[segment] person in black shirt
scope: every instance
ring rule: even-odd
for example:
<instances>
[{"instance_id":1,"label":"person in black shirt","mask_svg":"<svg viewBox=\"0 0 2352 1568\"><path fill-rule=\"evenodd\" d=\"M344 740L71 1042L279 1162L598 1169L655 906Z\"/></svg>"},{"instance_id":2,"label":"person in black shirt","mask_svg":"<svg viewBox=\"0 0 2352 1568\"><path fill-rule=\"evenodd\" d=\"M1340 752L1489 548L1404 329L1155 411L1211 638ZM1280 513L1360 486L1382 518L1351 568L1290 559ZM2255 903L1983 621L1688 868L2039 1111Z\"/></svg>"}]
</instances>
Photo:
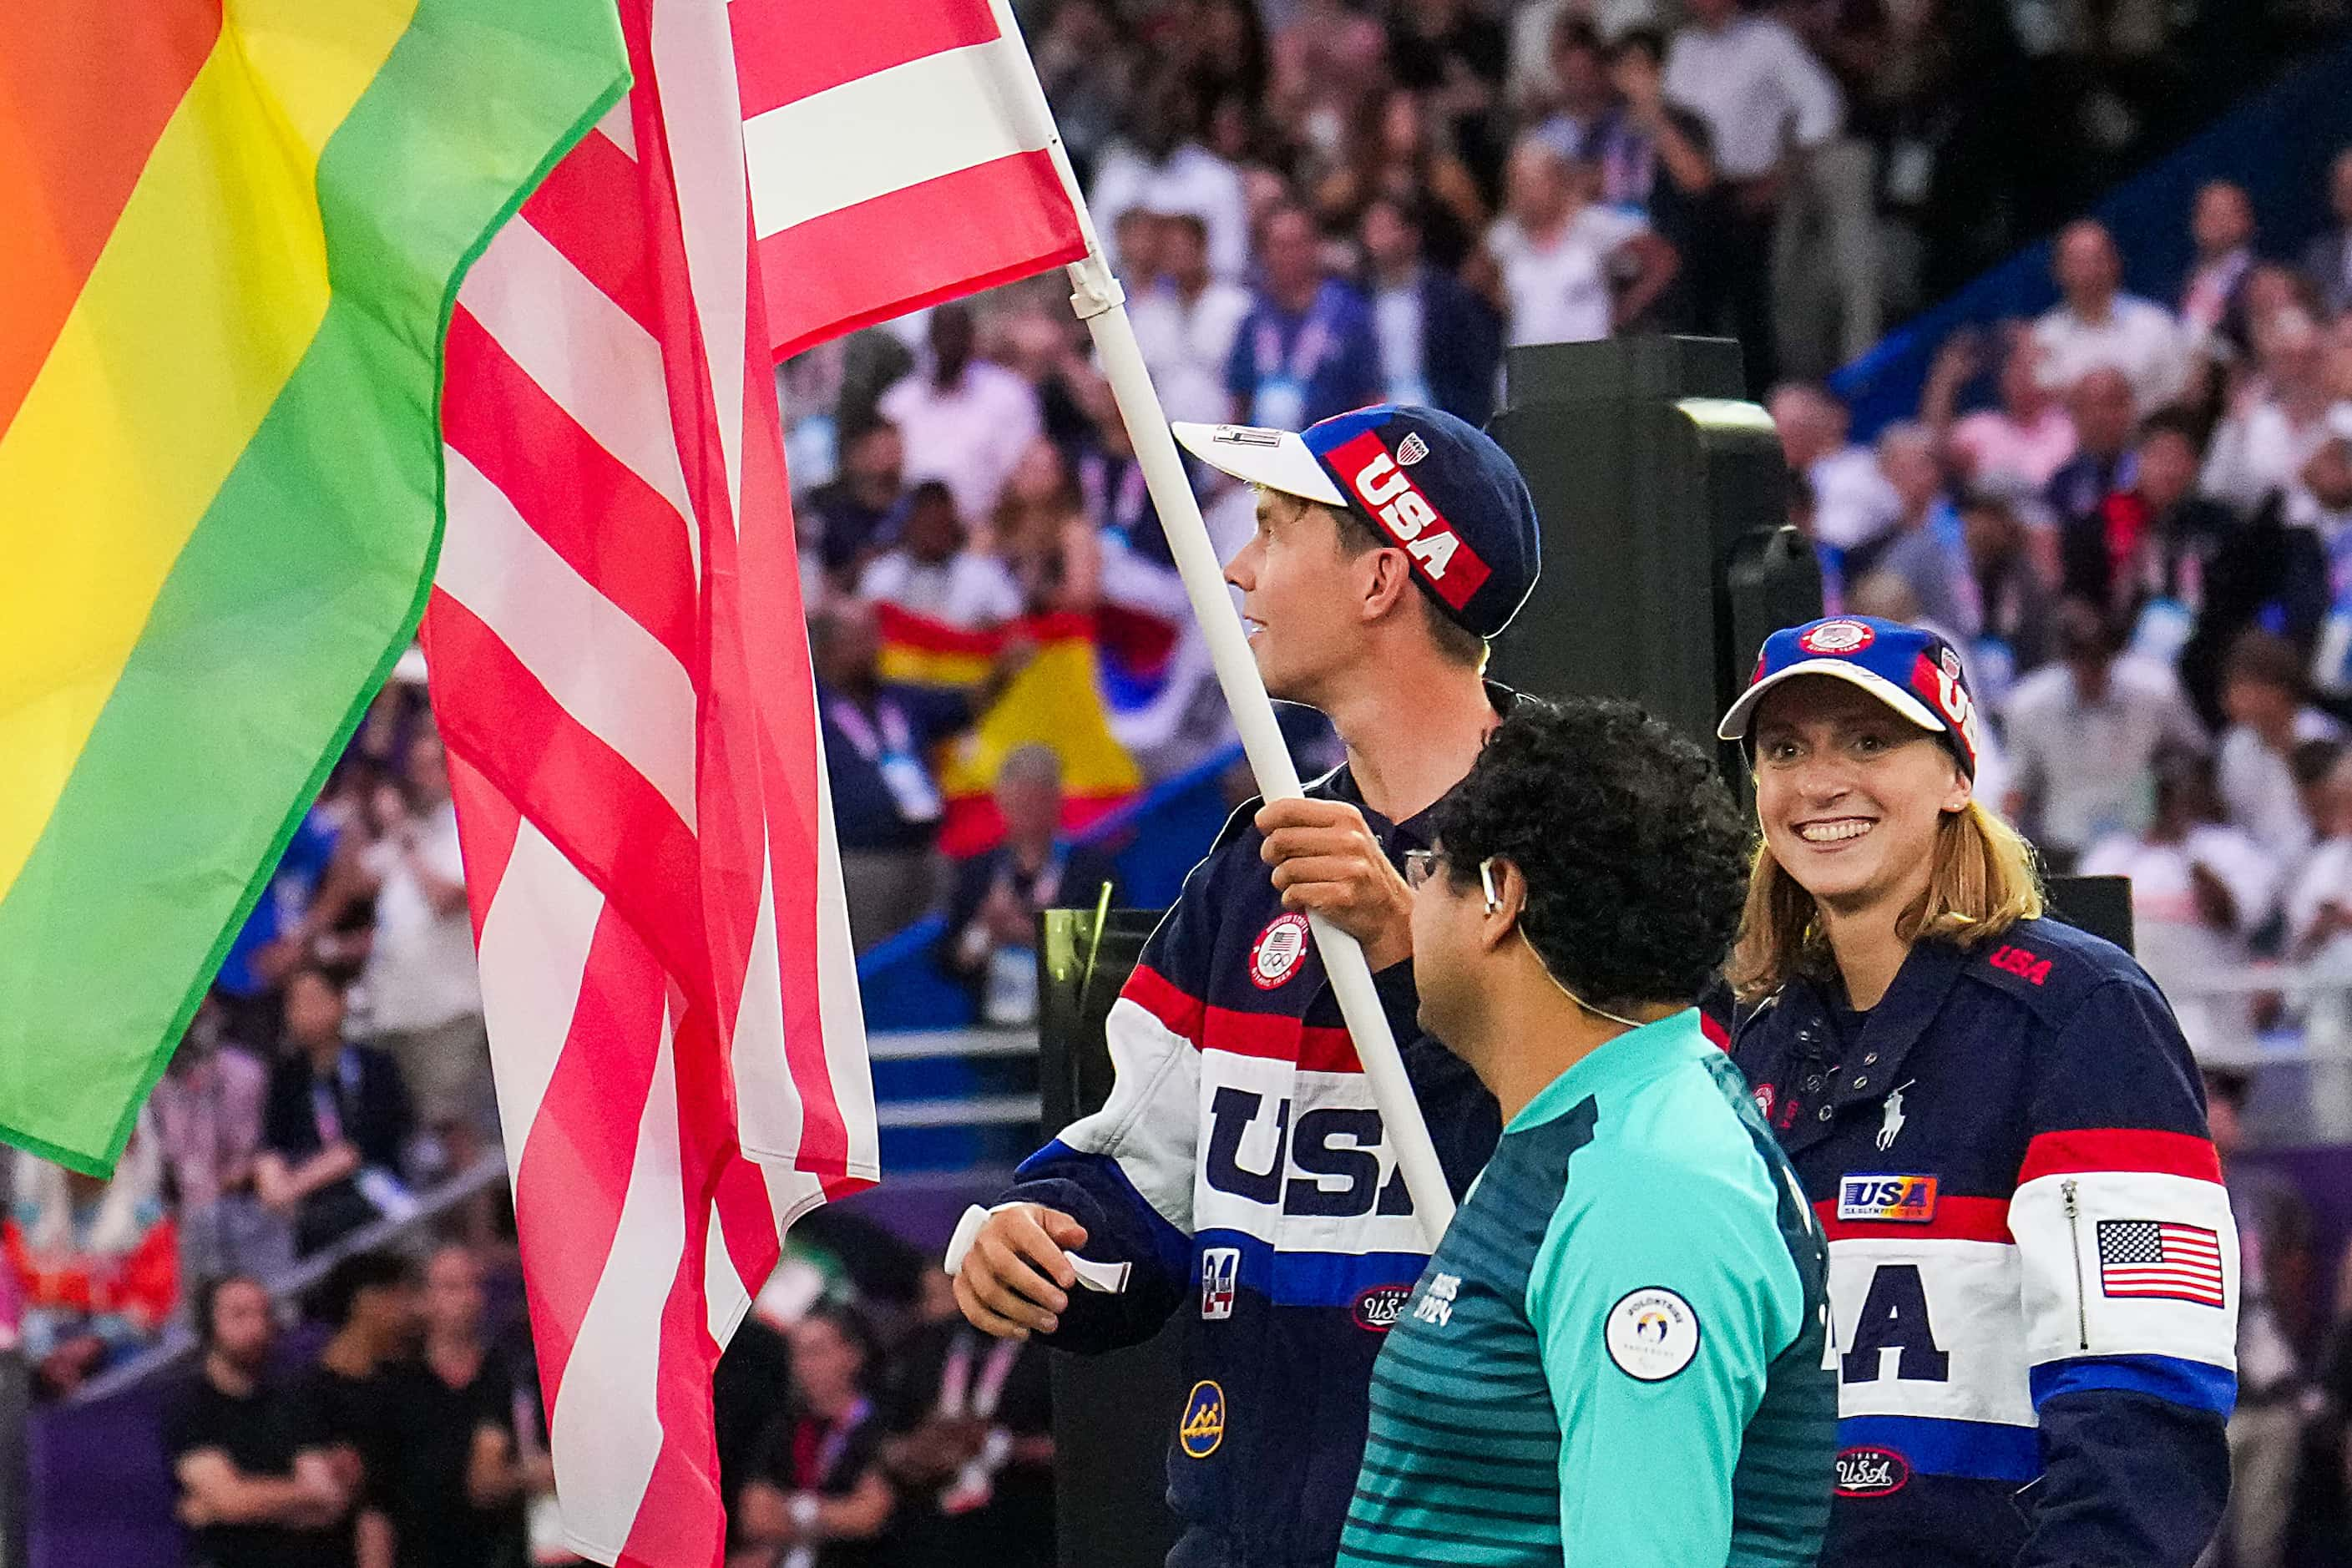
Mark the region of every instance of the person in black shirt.
<instances>
[{"instance_id":1,"label":"person in black shirt","mask_svg":"<svg viewBox=\"0 0 2352 1568\"><path fill-rule=\"evenodd\" d=\"M531 1397L521 1369L486 1339L486 1306L479 1266L469 1247L455 1243L440 1247L428 1260L425 1274L423 1354L393 1365L385 1373L387 1455L378 1490L390 1518L398 1568L523 1568L529 1559L525 1509L531 1497L551 1492L554 1479L548 1456L535 1440L526 1455L517 1429L518 1394L528 1407Z\"/></svg>"},{"instance_id":2,"label":"person in black shirt","mask_svg":"<svg viewBox=\"0 0 2352 1568\"><path fill-rule=\"evenodd\" d=\"M205 1352L200 1371L168 1404L163 1423L165 1447L180 1492L176 1513L187 1529L190 1568L350 1568L353 1561L345 1521L352 1499L336 1473L325 1435L315 1427L302 1403L263 1382L274 1334L268 1289L250 1277L231 1276L202 1288L193 1306Z\"/></svg>"},{"instance_id":3,"label":"person in black shirt","mask_svg":"<svg viewBox=\"0 0 2352 1568\"><path fill-rule=\"evenodd\" d=\"M304 966L289 974L286 983L286 1053L272 1068L265 1107L262 1152L256 1163L256 1188L268 1206L294 1215L299 1251L308 1254L409 1201L396 1173L402 1151L415 1124L410 1100L394 1062L381 1052L343 1040L345 1005L341 984L322 969Z\"/></svg>"},{"instance_id":4,"label":"person in black shirt","mask_svg":"<svg viewBox=\"0 0 2352 1568\"><path fill-rule=\"evenodd\" d=\"M867 1373L877 1360L875 1341L862 1319L848 1308L819 1305L793 1325L791 1333L793 1404L770 1428L752 1474L738 1493L732 1516L730 1568L877 1568L880 1561L874 1545L891 1518L896 1497L878 1460L886 1432L866 1391Z\"/></svg>"},{"instance_id":5,"label":"person in black shirt","mask_svg":"<svg viewBox=\"0 0 2352 1568\"><path fill-rule=\"evenodd\" d=\"M1092 847L1062 843L1059 833L1064 799L1059 759L1049 747L1033 742L1013 751L1000 768L993 793L1007 835L1002 845L958 864L942 943L945 965L973 987L984 1023L1010 1027L1033 1024L1036 1018L1036 917L1043 910L1092 907L1117 874L1108 858Z\"/></svg>"},{"instance_id":6,"label":"person in black shirt","mask_svg":"<svg viewBox=\"0 0 2352 1568\"><path fill-rule=\"evenodd\" d=\"M379 1568L389 1561L389 1526L379 1494L385 1458L387 1405L390 1395L383 1373L393 1361L409 1350L417 1321L414 1264L398 1254L379 1251L356 1254L339 1261L320 1288L316 1308L337 1331L320 1354L319 1363L295 1386L310 1428L326 1443L338 1481L353 1501L354 1512L342 1529L362 1568Z\"/></svg>"}]
</instances>

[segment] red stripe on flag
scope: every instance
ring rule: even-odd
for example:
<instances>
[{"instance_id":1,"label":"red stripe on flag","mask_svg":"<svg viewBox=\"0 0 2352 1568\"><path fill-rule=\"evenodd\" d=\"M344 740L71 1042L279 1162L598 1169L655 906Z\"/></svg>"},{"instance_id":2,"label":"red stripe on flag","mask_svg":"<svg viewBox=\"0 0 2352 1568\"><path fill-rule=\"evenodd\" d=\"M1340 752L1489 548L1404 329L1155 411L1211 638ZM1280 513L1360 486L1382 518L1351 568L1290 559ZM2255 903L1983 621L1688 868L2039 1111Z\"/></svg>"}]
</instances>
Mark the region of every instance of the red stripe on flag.
<instances>
[{"instance_id":1,"label":"red stripe on flag","mask_svg":"<svg viewBox=\"0 0 2352 1568\"><path fill-rule=\"evenodd\" d=\"M2217 1154L2210 1139L2198 1135L2136 1129L2079 1129L2041 1133L2031 1141L2017 1178L2020 1184L2044 1176L2076 1173L2117 1172L2163 1173L2215 1183L2221 1181Z\"/></svg>"},{"instance_id":2,"label":"red stripe on flag","mask_svg":"<svg viewBox=\"0 0 2352 1568\"><path fill-rule=\"evenodd\" d=\"M2010 1205L2007 1199L1941 1195L1928 1222L1840 1220L1835 1199L1819 1200L1813 1207L1829 1241L1932 1239L1990 1242L2014 1245L2010 1226Z\"/></svg>"},{"instance_id":3,"label":"red stripe on flag","mask_svg":"<svg viewBox=\"0 0 2352 1568\"><path fill-rule=\"evenodd\" d=\"M1076 260L1085 253L1074 214L1045 152L1001 158L803 222L762 238L759 246L771 339L779 361L814 342L887 319ZM968 221L971 214L986 214L987 222Z\"/></svg>"},{"instance_id":4,"label":"red stripe on flag","mask_svg":"<svg viewBox=\"0 0 2352 1568\"><path fill-rule=\"evenodd\" d=\"M1000 36L987 0L923 0L918 4L875 4L873 0L734 0L728 12L734 38L743 115L747 121L772 110L871 74L950 49L988 43Z\"/></svg>"},{"instance_id":5,"label":"red stripe on flag","mask_svg":"<svg viewBox=\"0 0 2352 1568\"><path fill-rule=\"evenodd\" d=\"M650 334L658 332L635 171L630 156L606 136L598 132L585 137L552 168L520 209L520 216L598 289Z\"/></svg>"},{"instance_id":6,"label":"red stripe on flag","mask_svg":"<svg viewBox=\"0 0 2352 1568\"><path fill-rule=\"evenodd\" d=\"M459 755L446 754L446 763L457 815L462 864L473 936L478 949L484 921L501 884L521 824L519 813L483 776Z\"/></svg>"},{"instance_id":7,"label":"red stripe on flag","mask_svg":"<svg viewBox=\"0 0 2352 1568\"><path fill-rule=\"evenodd\" d=\"M614 458L529 376L462 305L453 313L448 340L449 377L467 388L467 396L449 400L444 413L445 438L508 499L532 531L603 596L617 606L690 670L696 655L698 629L694 568L687 531L692 523L633 470Z\"/></svg>"}]
</instances>

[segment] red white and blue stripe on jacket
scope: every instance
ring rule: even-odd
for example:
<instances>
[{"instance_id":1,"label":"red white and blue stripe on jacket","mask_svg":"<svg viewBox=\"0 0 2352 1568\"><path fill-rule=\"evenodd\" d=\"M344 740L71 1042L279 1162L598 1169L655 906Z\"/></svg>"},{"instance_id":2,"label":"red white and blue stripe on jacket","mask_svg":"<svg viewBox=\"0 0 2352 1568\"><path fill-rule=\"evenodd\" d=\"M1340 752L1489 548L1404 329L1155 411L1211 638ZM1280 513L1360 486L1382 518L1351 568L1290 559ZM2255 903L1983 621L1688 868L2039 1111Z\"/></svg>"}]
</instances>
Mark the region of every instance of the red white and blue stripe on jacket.
<instances>
[{"instance_id":1,"label":"red white and blue stripe on jacket","mask_svg":"<svg viewBox=\"0 0 2352 1568\"><path fill-rule=\"evenodd\" d=\"M1361 1460L1371 1363L1430 1252L1306 921L1283 910L1244 805L1188 881L1111 1011L1107 1032L1117 1079L1108 1101L1024 1164L1004 1201L1029 1200L1073 1214L1090 1234L1080 1256L1134 1265L1125 1294L1076 1293L1050 1344L1084 1352L1147 1340L1174 1312L1185 1318L1185 1408L1156 1414L1171 1432L1170 1497L1185 1531L1171 1561L1180 1568L1322 1568L1332 1561ZM1376 976L1382 1003L1449 1180L1459 1197L1491 1154L1499 1129L1496 1103L1461 1061L1419 1032L1409 963ZM1394 825L1365 814L1392 860L1429 841L1422 818ZM1308 793L1362 805L1344 770Z\"/></svg>"},{"instance_id":2,"label":"red white and blue stripe on jacket","mask_svg":"<svg viewBox=\"0 0 2352 1568\"><path fill-rule=\"evenodd\" d=\"M1833 1344L1841 1378L1841 1447L1832 1532L1822 1563L2191 1564L2217 1528L2229 1483L2223 1425L2233 1403L2239 1250L2193 1061L2167 1002L2121 949L2053 921L2030 921L1969 950L1934 941L1916 945L1884 1000L1856 1024L1820 982L1792 980L1744 1022L1735 1052L1829 1235Z\"/></svg>"}]
</instances>

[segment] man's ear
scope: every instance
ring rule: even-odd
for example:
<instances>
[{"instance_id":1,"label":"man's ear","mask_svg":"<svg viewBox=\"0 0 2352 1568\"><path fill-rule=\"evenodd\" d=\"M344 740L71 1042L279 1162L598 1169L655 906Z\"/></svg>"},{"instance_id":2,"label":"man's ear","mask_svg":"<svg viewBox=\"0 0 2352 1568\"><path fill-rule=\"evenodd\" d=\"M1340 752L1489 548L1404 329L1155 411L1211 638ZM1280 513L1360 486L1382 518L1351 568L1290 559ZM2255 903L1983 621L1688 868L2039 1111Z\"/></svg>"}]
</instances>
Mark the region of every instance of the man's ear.
<instances>
[{"instance_id":1,"label":"man's ear","mask_svg":"<svg viewBox=\"0 0 2352 1568\"><path fill-rule=\"evenodd\" d=\"M1491 862L1490 881L1494 890L1492 908L1486 907L1484 887L1480 891L1484 911L1481 932L1482 944L1491 952L1511 941L1517 931L1525 903L1527 883L1514 863L1498 858Z\"/></svg>"},{"instance_id":2,"label":"man's ear","mask_svg":"<svg viewBox=\"0 0 2352 1568\"><path fill-rule=\"evenodd\" d=\"M1405 552L1395 548L1382 548L1368 552L1362 559L1370 563L1370 575L1366 580L1361 606L1362 618L1368 622L1384 616L1403 597L1414 592L1410 567Z\"/></svg>"}]
</instances>

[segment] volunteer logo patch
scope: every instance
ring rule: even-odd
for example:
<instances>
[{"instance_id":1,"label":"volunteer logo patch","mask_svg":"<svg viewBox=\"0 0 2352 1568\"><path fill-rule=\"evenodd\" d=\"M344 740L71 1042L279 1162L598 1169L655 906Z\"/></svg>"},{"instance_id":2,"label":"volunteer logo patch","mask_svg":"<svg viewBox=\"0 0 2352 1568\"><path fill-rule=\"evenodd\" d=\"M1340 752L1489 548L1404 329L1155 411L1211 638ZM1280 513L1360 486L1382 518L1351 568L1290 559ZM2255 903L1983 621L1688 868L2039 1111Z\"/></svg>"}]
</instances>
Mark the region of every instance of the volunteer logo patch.
<instances>
[{"instance_id":1,"label":"volunteer logo patch","mask_svg":"<svg viewBox=\"0 0 2352 1568\"><path fill-rule=\"evenodd\" d=\"M1858 1447L1840 1451L1835 1459L1835 1495L1846 1498L1864 1499L1888 1496L1904 1489L1911 1476L1908 1463L1901 1454L1880 1447Z\"/></svg>"},{"instance_id":2,"label":"volunteer logo patch","mask_svg":"<svg viewBox=\"0 0 2352 1568\"><path fill-rule=\"evenodd\" d=\"M1677 1374L1695 1358L1702 1332L1694 1309L1677 1292L1655 1286L1629 1292L1611 1309L1604 1322L1604 1344L1612 1362L1628 1375L1641 1382L1660 1382Z\"/></svg>"},{"instance_id":3,"label":"volunteer logo patch","mask_svg":"<svg viewBox=\"0 0 2352 1568\"><path fill-rule=\"evenodd\" d=\"M1180 1447L1190 1458L1205 1459L1221 1445L1226 1424L1226 1404L1220 1384L1205 1380L1196 1384L1189 1394L1180 1423Z\"/></svg>"},{"instance_id":4,"label":"volunteer logo patch","mask_svg":"<svg viewBox=\"0 0 2352 1568\"><path fill-rule=\"evenodd\" d=\"M1931 1173L1848 1173L1840 1182L1837 1218L1842 1221L1925 1224L1932 1221L1937 1206L1938 1178Z\"/></svg>"},{"instance_id":5,"label":"volunteer logo patch","mask_svg":"<svg viewBox=\"0 0 2352 1568\"><path fill-rule=\"evenodd\" d=\"M1850 620L1832 620L1815 626L1799 638L1799 647L1809 654L1840 656L1853 653L1869 646L1875 638L1875 631L1864 623Z\"/></svg>"},{"instance_id":6,"label":"volunteer logo patch","mask_svg":"<svg viewBox=\"0 0 2352 1568\"><path fill-rule=\"evenodd\" d=\"M1306 952L1309 928L1307 916L1290 911L1277 917L1264 929L1250 951L1250 978L1258 988L1266 991L1287 983Z\"/></svg>"}]
</instances>

